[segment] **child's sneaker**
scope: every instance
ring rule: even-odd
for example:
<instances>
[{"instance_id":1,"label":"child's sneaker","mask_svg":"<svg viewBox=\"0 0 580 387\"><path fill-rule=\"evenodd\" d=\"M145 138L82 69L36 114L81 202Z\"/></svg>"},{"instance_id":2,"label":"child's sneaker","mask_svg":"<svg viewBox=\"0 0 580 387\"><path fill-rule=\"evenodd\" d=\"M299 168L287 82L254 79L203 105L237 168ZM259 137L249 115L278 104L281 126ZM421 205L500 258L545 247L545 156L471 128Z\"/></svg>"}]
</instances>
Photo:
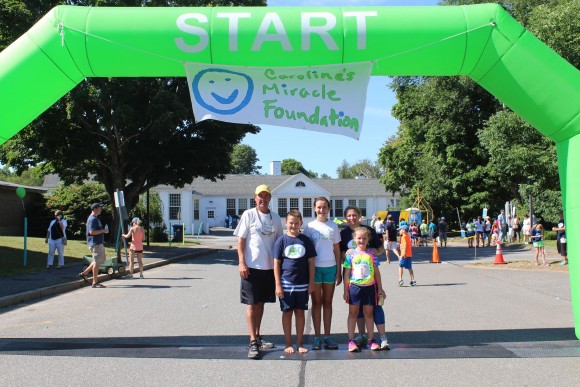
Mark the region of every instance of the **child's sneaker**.
<instances>
[{"instance_id":1,"label":"child's sneaker","mask_svg":"<svg viewBox=\"0 0 580 387\"><path fill-rule=\"evenodd\" d=\"M321 350L322 346L322 339L319 337L315 337L312 346L312 350Z\"/></svg>"},{"instance_id":2,"label":"child's sneaker","mask_svg":"<svg viewBox=\"0 0 580 387\"><path fill-rule=\"evenodd\" d=\"M338 349L338 345L330 336L326 336L323 341L325 350L326 349L330 349L333 350Z\"/></svg>"},{"instance_id":3,"label":"child's sneaker","mask_svg":"<svg viewBox=\"0 0 580 387\"><path fill-rule=\"evenodd\" d=\"M372 351L376 351L381 349L379 344L372 338L369 342L369 346Z\"/></svg>"},{"instance_id":4,"label":"child's sneaker","mask_svg":"<svg viewBox=\"0 0 580 387\"><path fill-rule=\"evenodd\" d=\"M411 286L415 286L416 285L416 281L414 280L413 279L410 283Z\"/></svg>"},{"instance_id":5,"label":"child's sneaker","mask_svg":"<svg viewBox=\"0 0 580 387\"><path fill-rule=\"evenodd\" d=\"M381 340L381 344L380 346L381 350L390 350L390 349L386 333L383 333L380 338Z\"/></svg>"},{"instance_id":6,"label":"child's sneaker","mask_svg":"<svg viewBox=\"0 0 580 387\"><path fill-rule=\"evenodd\" d=\"M348 347L348 351L351 352L359 352L360 350L355 341L353 340L349 340Z\"/></svg>"},{"instance_id":7,"label":"child's sneaker","mask_svg":"<svg viewBox=\"0 0 580 387\"><path fill-rule=\"evenodd\" d=\"M399 285L400 287L404 285L404 281L402 280L403 279L399 280Z\"/></svg>"}]
</instances>

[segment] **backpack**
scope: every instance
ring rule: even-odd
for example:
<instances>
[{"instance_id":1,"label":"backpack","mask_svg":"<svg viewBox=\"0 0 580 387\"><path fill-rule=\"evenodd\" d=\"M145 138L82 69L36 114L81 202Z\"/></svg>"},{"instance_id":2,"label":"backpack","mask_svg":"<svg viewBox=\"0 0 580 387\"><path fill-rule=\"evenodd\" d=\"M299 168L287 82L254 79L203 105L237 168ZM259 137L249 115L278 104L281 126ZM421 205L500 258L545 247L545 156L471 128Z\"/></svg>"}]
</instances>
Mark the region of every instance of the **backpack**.
<instances>
[{"instance_id":1,"label":"backpack","mask_svg":"<svg viewBox=\"0 0 580 387\"><path fill-rule=\"evenodd\" d=\"M51 227L51 239L53 240L57 240L64 237L64 234L62 229L59 225L60 223L56 221L55 220L53 224Z\"/></svg>"}]
</instances>

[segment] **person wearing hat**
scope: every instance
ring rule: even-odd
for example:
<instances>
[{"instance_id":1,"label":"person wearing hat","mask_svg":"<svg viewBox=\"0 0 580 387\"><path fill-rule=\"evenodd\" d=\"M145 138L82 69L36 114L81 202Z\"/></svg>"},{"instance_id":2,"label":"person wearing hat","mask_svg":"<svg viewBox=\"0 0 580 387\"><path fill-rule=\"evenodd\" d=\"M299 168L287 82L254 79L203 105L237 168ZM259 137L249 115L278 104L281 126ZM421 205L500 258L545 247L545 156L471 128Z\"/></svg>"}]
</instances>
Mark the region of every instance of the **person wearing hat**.
<instances>
[{"instance_id":1,"label":"person wearing hat","mask_svg":"<svg viewBox=\"0 0 580 387\"><path fill-rule=\"evenodd\" d=\"M134 258L136 254L139 263L140 279L144 279L143 272L143 246L144 232L141 226L141 221L138 217L134 217L131 222L131 227L127 234L123 234L122 237L126 239L132 237L130 248L130 261L129 274L124 278L133 278L134 264Z\"/></svg>"},{"instance_id":2,"label":"person wearing hat","mask_svg":"<svg viewBox=\"0 0 580 387\"><path fill-rule=\"evenodd\" d=\"M241 279L241 303L246 305L246 317L250 340L248 358L259 358L259 350L273 348L273 344L264 340L260 333L261 322L263 316L265 303L272 303L276 302L273 251L276 240L283 235L282 223L279 215L268 208L272 197L269 185L261 184L255 190L254 199L256 204L255 208L244 211L233 234L238 237L237 249L239 262L239 271Z\"/></svg>"},{"instance_id":3,"label":"person wearing hat","mask_svg":"<svg viewBox=\"0 0 580 387\"><path fill-rule=\"evenodd\" d=\"M92 255L92 262L85 270L79 273L79 276L88 284L89 282L87 276L88 272L92 272L92 288L104 288L105 286L98 282L98 276L99 266L105 262L106 258L104 244L104 235L109 233L108 227L104 227L98 217L102 211L102 203L94 203L91 207L92 212L91 213L87 220L86 227L86 231L87 243Z\"/></svg>"}]
</instances>

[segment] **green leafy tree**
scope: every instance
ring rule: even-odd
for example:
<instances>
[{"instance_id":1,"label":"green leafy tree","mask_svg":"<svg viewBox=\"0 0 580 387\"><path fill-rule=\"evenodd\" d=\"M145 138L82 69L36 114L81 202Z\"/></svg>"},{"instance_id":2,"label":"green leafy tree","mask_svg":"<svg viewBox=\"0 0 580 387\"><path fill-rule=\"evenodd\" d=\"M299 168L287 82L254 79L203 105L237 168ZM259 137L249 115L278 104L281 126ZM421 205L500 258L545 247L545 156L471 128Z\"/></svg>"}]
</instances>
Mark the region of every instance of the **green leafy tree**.
<instances>
[{"instance_id":1,"label":"green leafy tree","mask_svg":"<svg viewBox=\"0 0 580 387\"><path fill-rule=\"evenodd\" d=\"M345 159L339 168L337 168L337 174L339 179L345 179L354 178L358 177L363 176L369 179L378 179L382 176L381 170L379 164L368 159L358 161L351 166Z\"/></svg>"},{"instance_id":2,"label":"green leafy tree","mask_svg":"<svg viewBox=\"0 0 580 387\"><path fill-rule=\"evenodd\" d=\"M42 186L44 178L43 171L39 167L29 169L25 171L18 175L11 171L7 166L0 167L0 180L26 186Z\"/></svg>"},{"instance_id":3,"label":"green leafy tree","mask_svg":"<svg viewBox=\"0 0 580 387\"><path fill-rule=\"evenodd\" d=\"M446 212L458 207L465 213L479 213L482 207L501 208L506 200L523 200L530 192L541 197L542 204L534 205L536 212L549 217L548 212L556 214L560 201L554 144L543 137L487 92L466 77L395 77L391 85L397 94L398 103L393 107L393 114L401 123L396 136L388 140L380 152L379 163L386 170L381 180L388 189L395 190L401 186L401 192L413 194L417 187L438 213ZM578 16L580 0L514 0L516 1L497 1L528 29L578 68L580 20ZM478 4L484 1L443 0L442 5Z\"/></svg>"},{"instance_id":4,"label":"green leafy tree","mask_svg":"<svg viewBox=\"0 0 580 387\"><path fill-rule=\"evenodd\" d=\"M301 173L311 178L316 178L317 174L314 172L306 170L302 163L294 159L283 159L281 165L281 171L283 175L293 175Z\"/></svg>"},{"instance_id":5,"label":"green leafy tree","mask_svg":"<svg viewBox=\"0 0 580 387\"><path fill-rule=\"evenodd\" d=\"M255 149L248 145L244 144L238 144L234 146L231 156L232 169L230 173L237 174L260 174L261 166L257 166L258 158Z\"/></svg>"},{"instance_id":6,"label":"green leafy tree","mask_svg":"<svg viewBox=\"0 0 580 387\"><path fill-rule=\"evenodd\" d=\"M103 184L92 182L84 184L78 184L69 185L61 184L48 195L46 195L46 206L52 211L60 209L67 220L67 236L72 239L84 239L86 231L86 221L91 212L91 204L96 203L104 203L103 210L100 216L101 222L104 224L112 225L113 212L113 207ZM107 238L114 238L110 236Z\"/></svg>"},{"instance_id":7,"label":"green leafy tree","mask_svg":"<svg viewBox=\"0 0 580 387\"><path fill-rule=\"evenodd\" d=\"M248 133L256 133L260 130L256 126L225 123L208 120L195 124L185 78L89 78L80 84L11 140L1 146L0 161L12 167L19 173L32 166L41 165L48 171L57 173L66 184L80 183L90 177L103 184L110 198L117 189L124 190L126 207L130 211L135 207L142 192L161 184L180 186L189 183L196 177L211 179L220 178L231 170L230 157L233 147ZM90 1L67 0L66 4L97 6L202 6L266 5L264 1L205 1L183 0L171 1L153 0L146 2L130 0ZM35 1L24 6L11 7L18 20L35 21L51 7L64 2ZM1 31L7 31L6 21L3 17ZM26 31L14 32L12 39Z\"/></svg>"}]
</instances>

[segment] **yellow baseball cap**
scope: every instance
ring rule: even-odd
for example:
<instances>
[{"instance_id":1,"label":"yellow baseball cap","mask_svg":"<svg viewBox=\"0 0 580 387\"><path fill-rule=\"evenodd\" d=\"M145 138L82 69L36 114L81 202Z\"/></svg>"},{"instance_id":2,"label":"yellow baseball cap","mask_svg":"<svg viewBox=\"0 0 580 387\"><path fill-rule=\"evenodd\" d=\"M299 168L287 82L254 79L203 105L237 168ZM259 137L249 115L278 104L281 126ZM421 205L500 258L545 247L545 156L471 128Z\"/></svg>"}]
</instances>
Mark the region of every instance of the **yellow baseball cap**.
<instances>
[{"instance_id":1,"label":"yellow baseball cap","mask_svg":"<svg viewBox=\"0 0 580 387\"><path fill-rule=\"evenodd\" d=\"M264 184L260 185L255 189L255 194L257 195L261 193L262 192L266 192L271 194L271 190L269 186Z\"/></svg>"}]
</instances>

